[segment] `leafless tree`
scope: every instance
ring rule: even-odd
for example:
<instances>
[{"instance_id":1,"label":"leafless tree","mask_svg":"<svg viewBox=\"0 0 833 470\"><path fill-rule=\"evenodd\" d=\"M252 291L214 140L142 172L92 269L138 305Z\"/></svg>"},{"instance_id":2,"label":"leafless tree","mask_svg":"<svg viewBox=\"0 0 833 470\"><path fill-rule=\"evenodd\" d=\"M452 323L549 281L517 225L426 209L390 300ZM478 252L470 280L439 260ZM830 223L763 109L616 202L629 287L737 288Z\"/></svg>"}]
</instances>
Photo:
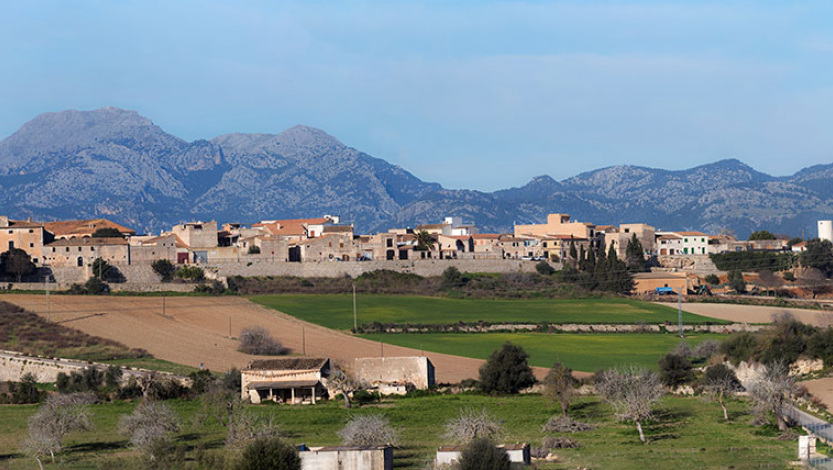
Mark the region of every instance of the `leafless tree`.
<instances>
[{"instance_id":1,"label":"leafless tree","mask_svg":"<svg viewBox=\"0 0 833 470\"><path fill-rule=\"evenodd\" d=\"M287 351L283 347L280 342L273 338L269 332L264 328L260 326L250 326L243 329L240 337L238 350L247 354L260 355L278 355L283 354Z\"/></svg>"},{"instance_id":2,"label":"leafless tree","mask_svg":"<svg viewBox=\"0 0 833 470\"><path fill-rule=\"evenodd\" d=\"M118 427L120 435L128 436L131 446L148 455L151 461L155 460L157 455L172 443L172 434L180 429L179 419L175 411L163 402L148 400L143 400L132 414L121 416Z\"/></svg>"},{"instance_id":3,"label":"leafless tree","mask_svg":"<svg viewBox=\"0 0 833 470\"><path fill-rule=\"evenodd\" d=\"M646 439L642 427L642 423L653 418L653 406L664 396L665 390L657 374L637 366L633 365L618 369L614 369L603 371L597 376L595 381L597 393L614 408L617 419L624 421L631 420L635 422L641 442L645 443Z\"/></svg>"},{"instance_id":4,"label":"leafless tree","mask_svg":"<svg viewBox=\"0 0 833 470\"><path fill-rule=\"evenodd\" d=\"M338 432L344 445L353 446L398 445L398 433L390 424L389 420L385 417L379 414L369 414L367 415L357 415L352 417L345 427Z\"/></svg>"},{"instance_id":5,"label":"leafless tree","mask_svg":"<svg viewBox=\"0 0 833 470\"><path fill-rule=\"evenodd\" d=\"M66 395L54 395L48 398L45 402L29 420L28 425L29 434L22 446L24 452L34 458L42 468L42 457L49 455L54 463L56 453L61 451L64 436L70 432L87 430L92 427L90 410L88 405L95 400L90 394L79 393Z\"/></svg>"},{"instance_id":6,"label":"leafless tree","mask_svg":"<svg viewBox=\"0 0 833 470\"><path fill-rule=\"evenodd\" d=\"M575 390L576 381L572 374L572 369L560 363L555 363L548 373L543 382L543 396L546 400L559 403L561 407L563 417L567 417L567 412Z\"/></svg>"},{"instance_id":7,"label":"leafless tree","mask_svg":"<svg viewBox=\"0 0 833 470\"><path fill-rule=\"evenodd\" d=\"M763 270L759 272L759 281L762 286L768 291L781 287L784 283L783 279L779 276L768 270Z\"/></svg>"},{"instance_id":8,"label":"leafless tree","mask_svg":"<svg viewBox=\"0 0 833 470\"><path fill-rule=\"evenodd\" d=\"M693 357L707 359L715 354L719 351L719 347L720 343L716 341L712 340L707 340L697 345L692 353Z\"/></svg>"},{"instance_id":9,"label":"leafless tree","mask_svg":"<svg viewBox=\"0 0 833 470\"><path fill-rule=\"evenodd\" d=\"M823 272L815 268L806 268L801 270L797 279L800 286L810 291L814 300L817 295L825 293L832 287Z\"/></svg>"},{"instance_id":10,"label":"leafless tree","mask_svg":"<svg viewBox=\"0 0 833 470\"><path fill-rule=\"evenodd\" d=\"M721 406L725 421L729 420L726 404L726 400L742 390L742 387L733 371L723 364L719 364L707 368L705 375L704 391L705 396L716 402Z\"/></svg>"},{"instance_id":11,"label":"leafless tree","mask_svg":"<svg viewBox=\"0 0 833 470\"><path fill-rule=\"evenodd\" d=\"M445 431L444 438L466 444L477 438L498 439L503 430L503 424L499 421L491 416L485 408L476 411L470 408L461 408L457 417L449 421L445 425Z\"/></svg>"},{"instance_id":12,"label":"leafless tree","mask_svg":"<svg viewBox=\"0 0 833 470\"><path fill-rule=\"evenodd\" d=\"M222 426L227 428L228 432L226 441L227 445L234 446L240 442L240 437L238 433L238 422L247 419L242 417L244 413L244 403L238 392L225 387L221 382L215 382L210 385L208 391L201 396L203 407L202 411L198 417L198 421L204 421L208 419L212 419Z\"/></svg>"},{"instance_id":13,"label":"leafless tree","mask_svg":"<svg viewBox=\"0 0 833 470\"><path fill-rule=\"evenodd\" d=\"M788 423L784 413L784 408L790 404L798 390L793 378L789 376L789 365L782 361L777 361L767 365L763 376L748 387L748 392L755 405L755 410L762 414L769 412L773 413L779 430L784 431L788 430Z\"/></svg>"}]
</instances>

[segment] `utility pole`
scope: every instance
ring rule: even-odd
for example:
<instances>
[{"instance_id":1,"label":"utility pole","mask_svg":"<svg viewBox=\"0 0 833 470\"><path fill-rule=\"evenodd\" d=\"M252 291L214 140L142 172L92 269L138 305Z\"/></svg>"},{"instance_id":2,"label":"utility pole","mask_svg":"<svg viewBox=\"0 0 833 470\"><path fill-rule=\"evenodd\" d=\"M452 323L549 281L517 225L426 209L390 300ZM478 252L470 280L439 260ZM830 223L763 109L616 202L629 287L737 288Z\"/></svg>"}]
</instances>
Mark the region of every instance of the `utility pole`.
<instances>
[{"instance_id":1,"label":"utility pole","mask_svg":"<svg viewBox=\"0 0 833 470\"><path fill-rule=\"evenodd\" d=\"M353 329L354 333L358 333L357 323L357 319L356 298L356 286L354 281L352 285L353 297L353 315L354 325Z\"/></svg>"},{"instance_id":2,"label":"utility pole","mask_svg":"<svg viewBox=\"0 0 833 470\"><path fill-rule=\"evenodd\" d=\"M232 322L230 314L228 318L229 322L228 337L230 340L232 337Z\"/></svg>"},{"instance_id":3,"label":"utility pole","mask_svg":"<svg viewBox=\"0 0 833 470\"><path fill-rule=\"evenodd\" d=\"M681 289L678 295L678 319L679 331L679 335L682 339L684 337L683 332L682 308L681 306L682 298L682 294Z\"/></svg>"},{"instance_id":4,"label":"utility pole","mask_svg":"<svg viewBox=\"0 0 833 470\"><path fill-rule=\"evenodd\" d=\"M305 325L302 325L302 347L303 355L306 356L306 350L305 331Z\"/></svg>"},{"instance_id":5,"label":"utility pole","mask_svg":"<svg viewBox=\"0 0 833 470\"><path fill-rule=\"evenodd\" d=\"M46 292L47 314L47 318L50 322L51 320L51 310L50 289L50 280L49 275L47 275L46 280Z\"/></svg>"},{"instance_id":6,"label":"utility pole","mask_svg":"<svg viewBox=\"0 0 833 470\"><path fill-rule=\"evenodd\" d=\"M166 297L164 291L162 294L162 315L165 316L166 314Z\"/></svg>"}]
</instances>

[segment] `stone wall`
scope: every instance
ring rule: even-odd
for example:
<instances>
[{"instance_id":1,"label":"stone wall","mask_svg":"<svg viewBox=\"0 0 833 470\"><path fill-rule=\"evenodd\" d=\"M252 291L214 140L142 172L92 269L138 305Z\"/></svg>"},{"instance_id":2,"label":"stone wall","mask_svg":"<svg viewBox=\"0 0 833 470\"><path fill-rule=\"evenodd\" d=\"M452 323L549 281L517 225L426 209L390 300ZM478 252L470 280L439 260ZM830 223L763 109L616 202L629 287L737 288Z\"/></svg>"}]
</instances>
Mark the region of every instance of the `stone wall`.
<instances>
[{"instance_id":1,"label":"stone wall","mask_svg":"<svg viewBox=\"0 0 833 470\"><path fill-rule=\"evenodd\" d=\"M302 451L298 454L301 460L301 470L393 470L393 447L325 447L323 448L312 448L307 451Z\"/></svg>"},{"instance_id":2,"label":"stone wall","mask_svg":"<svg viewBox=\"0 0 833 470\"><path fill-rule=\"evenodd\" d=\"M429 260L379 260L358 262L354 261L346 262L329 261L315 262L310 261L297 263L274 263L267 261L258 262L224 263L212 264L219 276L225 277L237 275L246 277L265 276L330 277L341 277L347 275L355 277L367 272L384 269L416 274L422 276L439 276L447 267L454 266L462 272L492 272L496 273L535 272L536 261L481 259L468 259L442 260L433 259ZM561 267L557 264L556 269Z\"/></svg>"},{"instance_id":3,"label":"stone wall","mask_svg":"<svg viewBox=\"0 0 833 470\"><path fill-rule=\"evenodd\" d=\"M681 271L686 271L701 275L716 274L720 272L716 267L708 255L666 255L664 256L657 256L657 262L661 267Z\"/></svg>"},{"instance_id":4,"label":"stone wall","mask_svg":"<svg viewBox=\"0 0 833 470\"><path fill-rule=\"evenodd\" d=\"M15 351L0 351L0 381L12 381L19 382L25 374L31 373L39 383L52 383L56 381L58 374L62 372L68 375L73 372L81 372L88 367L95 367L102 370L106 369L109 365L98 363L60 358L47 358L27 356ZM142 369L122 368L123 373L122 381L126 382L131 377L140 377L152 372ZM156 374L172 378L187 386L191 385L190 379L164 372L153 372Z\"/></svg>"}]
</instances>

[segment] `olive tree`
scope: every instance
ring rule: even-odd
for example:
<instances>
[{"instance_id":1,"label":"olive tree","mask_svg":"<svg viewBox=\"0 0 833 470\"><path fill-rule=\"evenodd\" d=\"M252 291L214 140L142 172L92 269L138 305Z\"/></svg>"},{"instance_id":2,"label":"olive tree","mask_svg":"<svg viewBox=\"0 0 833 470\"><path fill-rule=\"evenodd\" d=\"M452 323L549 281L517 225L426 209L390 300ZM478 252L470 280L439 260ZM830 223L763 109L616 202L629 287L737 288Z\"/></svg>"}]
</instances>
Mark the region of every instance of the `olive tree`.
<instances>
[{"instance_id":1,"label":"olive tree","mask_svg":"<svg viewBox=\"0 0 833 470\"><path fill-rule=\"evenodd\" d=\"M543 390L542 395L546 400L559 403L562 411L562 417L567 417L567 412L575 390L576 381L572 374L572 369L562 364L557 362L552 367L543 381Z\"/></svg>"},{"instance_id":2,"label":"olive tree","mask_svg":"<svg viewBox=\"0 0 833 470\"><path fill-rule=\"evenodd\" d=\"M703 389L706 396L720 405L723 411L724 419L728 421L728 413L725 401L743 389L735 374L730 368L723 364L717 364L706 369Z\"/></svg>"},{"instance_id":3,"label":"olive tree","mask_svg":"<svg viewBox=\"0 0 833 470\"><path fill-rule=\"evenodd\" d=\"M501 348L494 351L480 369L480 388L484 393L507 394L513 394L524 388L528 387L534 384L536 380L527 361L528 355L522 347L506 342Z\"/></svg>"},{"instance_id":4,"label":"olive tree","mask_svg":"<svg viewBox=\"0 0 833 470\"><path fill-rule=\"evenodd\" d=\"M632 365L624 368L603 371L597 374L595 382L597 393L608 403L613 407L617 418L622 421L634 421L638 431L640 439L643 443L647 442L642 427L642 423L653 418L653 407L661 399L665 391L657 373Z\"/></svg>"}]
</instances>

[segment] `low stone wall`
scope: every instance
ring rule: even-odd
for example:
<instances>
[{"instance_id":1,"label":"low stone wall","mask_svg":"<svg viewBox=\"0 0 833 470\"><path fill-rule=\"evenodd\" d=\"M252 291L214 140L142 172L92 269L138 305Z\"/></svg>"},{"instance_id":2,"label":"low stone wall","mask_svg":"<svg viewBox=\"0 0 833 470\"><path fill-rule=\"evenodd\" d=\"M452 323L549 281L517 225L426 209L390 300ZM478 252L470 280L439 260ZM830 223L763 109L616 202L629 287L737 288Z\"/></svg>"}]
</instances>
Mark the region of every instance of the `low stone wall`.
<instances>
[{"instance_id":1,"label":"low stone wall","mask_svg":"<svg viewBox=\"0 0 833 470\"><path fill-rule=\"evenodd\" d=\"M0 351L0 381L12 381L19 382L24 375L31 373L39 383L52 383L56 381L58 374L62 372L68 375L73 372L81 373L86 368L93 367L103 370L110 366L105 364L60 358L47 358L27 356L15 351ZM142 377L151 372L179 381L183 386L191 386L191 380L186 377L176 375L165 372L152 371L141 369L123 368L122 382L126 382L131 377Z\"/></svg>"},{"instance_id":2,"label":"low stone wall","mask_svg":"<svg viewBox=\"0 0 833 470\"><path fill-rule=\"evenodd\" d=\"M363 325L364 332L381 332L391 334L408 333L475 333L533 331L556 333L657 333L670 332L675 334L678 330L678 326L673 324L541 324L496 324L488 325L466 324L450 324L446 325L402 325L380 326L379 331L375 329L371 330L369 325ZM754 325L739 323L723 325L683 325L683 331L690 333L702 333L731 334L741 332L756 332L769 327L768 325Z\"/></svg>"},{"instance_id":3,"label":"low stone wall","mask_svg":"<svg viewBox=\"0 0 833 470\"><path fill-rule=\"evenodd\" d=\"M487 272L496 273L535 272L536 261L481 259L434 259L405 261L399 260L384 261L344 262L330 261L316 262L312 261L295 263L273 263L269 261L237 263L217 263L209 265L217 270L217 274L222 277L235 276L251 277L256 276L292 276L313 278L318 277L342 277L346 275L356 277L364 273L383 269L416 274L422 276L439 276L447 268L453 266L462 272ZM557 264L556 269L561 267Z\"/></svg>"},{"instance_id":4,"label":"low stone wall","mask_svg":"<svg viewBox=\"0 0 833 470\"><path fill-rule=\"evenodd\" d=\"M657 256L657 262L661 267L681 271L691 272L699 275L716 274L720 272L714 264L708 255L665 255L663 256Z\"/></svg>"}]
</instances>

